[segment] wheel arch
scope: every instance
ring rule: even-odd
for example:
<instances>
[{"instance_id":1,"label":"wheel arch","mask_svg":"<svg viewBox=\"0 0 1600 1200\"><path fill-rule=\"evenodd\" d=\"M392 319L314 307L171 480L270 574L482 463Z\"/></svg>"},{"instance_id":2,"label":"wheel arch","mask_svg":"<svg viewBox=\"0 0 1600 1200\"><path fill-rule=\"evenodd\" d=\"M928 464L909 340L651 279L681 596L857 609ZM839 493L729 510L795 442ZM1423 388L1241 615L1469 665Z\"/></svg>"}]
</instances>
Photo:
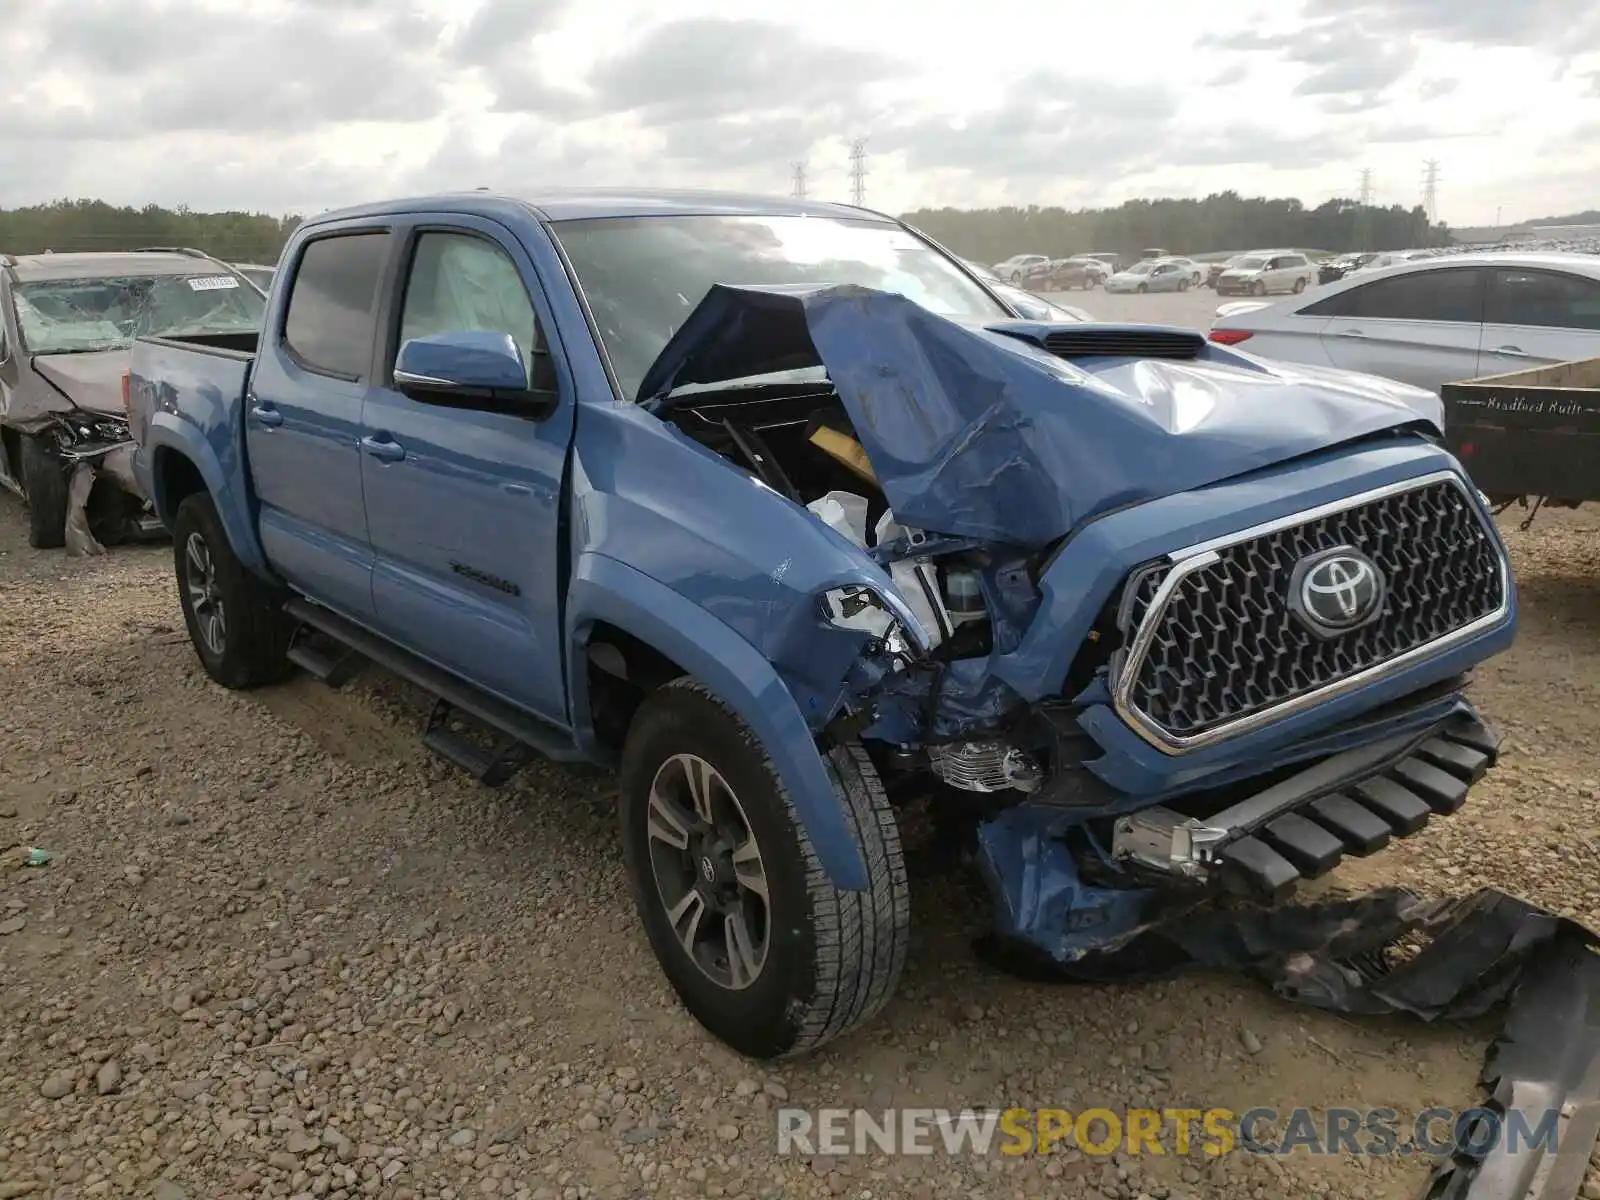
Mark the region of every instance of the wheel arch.
<instances>
[{"instance_id":1,"label":"wheel arch","mask_svg":"<svg viewBox=\"0 0 1600 1200\"><path fill-rule=\"evenodd\" d=\"M751 729L772 759L824 870L838 889L862 891L869 882L853 827L809 727L791 692L768 660L732 628L664 584L615 559L588 552L576 562L567 594L566 630L568 694L574 736L584 749L603 758L605 749L595 726L589 671L592 646L613 645L625 665L663 673L671 671L698 679Z\"/></svg>"}]
</instances>

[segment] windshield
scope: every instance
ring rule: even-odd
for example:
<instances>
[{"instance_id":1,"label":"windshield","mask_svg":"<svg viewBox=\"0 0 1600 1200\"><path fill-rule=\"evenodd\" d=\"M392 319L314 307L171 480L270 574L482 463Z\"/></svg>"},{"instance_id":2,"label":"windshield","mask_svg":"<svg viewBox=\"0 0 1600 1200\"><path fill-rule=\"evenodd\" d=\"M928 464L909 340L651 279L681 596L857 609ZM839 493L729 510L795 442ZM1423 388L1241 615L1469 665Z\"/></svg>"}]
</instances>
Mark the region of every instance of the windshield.
<instances>
[{"instance_id":1,"label":"windshield","mask_svg":"<svg viewBox=\"0 0 1600 1200\"><path fill-rule=\"evenodd\" d=\"M1265 268L1266 259L1261 257L1245 257L1237 260L1233 265L1234 269L1248 271L1256 271Z\"/></svg>"},{"instance_id":2,"label":"windshield","mask_svg":"<svg viewBox=\"0 0 1600 1200\"><path fill-rule=\"evenodd\" d=\"M17 321L24 349L31 354L85 353L114 350L128 346L135 336L259 332L264 318L265 298L230 274L191 276L130 276L42 281L18 284L14 290Z\"/></svg>"},{"instance_id":3,"label":"windshield","mask_svg":"<svg viewBox=\"0 0 1600 1200\"><path fill-rule=\"evenodd\" d=\"M787 216L691 216L586 219L557 222L553 227L592 310L599 334L626 397L635 398L643 377L668 340L714 285L851 284L897 293L941 315L998 318L1010 316L993 297L952 262L900 227L879 221Z\"/></svg>"},{"instance_id":4,"label":"windshield","mask_svg":"<svg viewBox=\"0 0 1600 1200\"><path fill-rule=\"evenodd\" d=\"M1152 262L1142 262L1130 268L1126 273L1129 274L1141 275L1148 274L1153 270L1156 264Z\"/></svg>"}]
</instances>

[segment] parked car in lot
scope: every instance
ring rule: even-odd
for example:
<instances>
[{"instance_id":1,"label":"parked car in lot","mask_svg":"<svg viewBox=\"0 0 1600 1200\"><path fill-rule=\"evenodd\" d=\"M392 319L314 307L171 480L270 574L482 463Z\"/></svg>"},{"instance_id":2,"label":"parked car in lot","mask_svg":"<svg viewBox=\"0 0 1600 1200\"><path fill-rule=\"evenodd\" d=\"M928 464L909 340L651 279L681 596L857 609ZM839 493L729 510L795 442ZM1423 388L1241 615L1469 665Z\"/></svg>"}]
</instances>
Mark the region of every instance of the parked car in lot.
<instances>
[{"instance_id":1,"label":"parked car in lot","mask_svg":"<svg viewBox=\"0 0 1600 1200\"><path fill-rule=\"evenodd\" d=\"M1386 269L1357 271L1306 296L1269 304L1219 309L1209 336L1215 342L1239 347L1268 358L1369 372L1437 392L1444 384L1546 364L1600 356L1600 257L1583 254L1492 252L1430 257Z\"/></svg>"},{"instance_id":2,"label":"parked car in lot","mask_svg":"<svg viewBox=\"0 0 1600 1200\"><path fill-rule=\"evenodd\" d=\"M1030 270L1046 264L1050 261L1048 256L1035 254L1019 254L993 265L992 272L1003 280L1015 284L1020 284L1025 278Z\"/></svg>"},{"instance_id":3,"label":"parked car in lot","mask_svg":"<svg viewBox=\"0 0 1600 1200\"><path fill-rule=\"evenodd\" d=\"M1218 295L1247 295L1262 296L1272 293L1288 292L1298 294L1317 282L1317 270L1303 253L1287 251L1261 251L1242 256L1218 276L1215 286Z\"/></svg>"},{"instance_id":4,"label":"parked car in lot","mask_svg":"<svg viewBox=\"0 0 1600 1200\"><path fill-rule=\"evenodd\" d=\"M1107 276L1117 273L1121 267L1121 256L1114 252L1086 252L1083 257L1093 259L1105 265Z\"/></svg>"},{"instance_id":5,"label":"parked car in lot","mask_svg":"<svg viewBox=\"0 0 1600 1200\"><path fill-rule=\"evenodd\" d=\"M1348 274L1369 264L1378 256L1374 251L1337 256L1318 264L1318 283L1331 283L1343 278Z\"/></svg>"},{"instance_id":6,"label":"parked car in lot","mask_svg":"<svg viewBox=\"0 0 1600 1200\"><path fill-rule=\"evenodd\" d=\"M1437 445L1436 397L1371 377L1261 362L1181 329L1028 320L902 223L843 206L716 194L566 190L528 199L473 192L324 212L295 229L273 283L259 340L142 336L132 350L130 393L137 470L173 533L178 600L201 667L230 689L280 680L295 665L334 685L371 658L437 696L426 743L487 782L503 781L523 750L618 766L621 851L640 918L667 979L703 1025L744 1053L767 1058L812 1049L869 1019L890 998L907 954L911 905L894 797L932 796L941 822L969 821L1003 938L1061 963L1124 940L1149 920L1231 887L1267 899L1458 809L1499 746L1462 691L1466 671L1512 641L1516 598L1503 544L1456 461Z\"/></svg>"},{"instance_id":7,"label":"parked car in lot","mask_svg":"<svg viewBox=\"0 0 1600 1200\"><path fill-rule=\"evenodd\" d=\"M1186 291L1193 285L1193 272L1179 262L1150 260L1141 262L1107 279L1105 285L1106 291L1116 293L1132 293Z\"/></svg>"},{"instance_id":8,"label":"parked car in lot","mask_svg":"<svg viewBox=\"0 0 1600 1200\"><path fill-rule=\"evenodd\" d=\"M1076 257L1049 260L1041 264L1036 264L1024 272L1022 286L1038 290L1052 291L1092 289L1108 277L1104 265L1097 260Z\"/></svg>"},{"instance_id":9,"label":"parked car in lot","mask_svg":"<svg viewBox=\"0 0 1600 1200\"><path fill-rule=\"evenodd\" d=\"M1347 274L1383 270L1393 266L1438 257L1438 251L1418 249L1420 250L1391 251L1373 254L1364 263L1351 269Z\"/></svg>"},{"instance_id":10,"label":"parked car in lot","mask_svg":"<svg viewBox=\"0 0 1600 1200\"><path fill-rule=\"evenodd\" d=\"M0 484L25 500L28 508L30 544L37 548L62 547L70 528L85 545L160 532L160 525L133 477L123 384L131 342L138 332L180 332L193 335L255 331L265 307L263 297L227 265L195 251L164 250L143 252L75 253L0 256Z\"/></svg>"}]
</instances>

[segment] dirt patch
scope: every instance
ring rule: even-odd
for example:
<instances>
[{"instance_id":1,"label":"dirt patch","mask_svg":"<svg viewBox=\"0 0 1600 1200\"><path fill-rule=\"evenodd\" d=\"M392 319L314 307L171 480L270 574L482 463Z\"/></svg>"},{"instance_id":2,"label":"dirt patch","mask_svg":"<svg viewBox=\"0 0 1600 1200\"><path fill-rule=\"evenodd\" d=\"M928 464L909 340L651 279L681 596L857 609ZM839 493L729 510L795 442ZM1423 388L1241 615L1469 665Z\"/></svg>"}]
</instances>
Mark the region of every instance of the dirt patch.
<instances>
[{"instance_id":1,"label":"dirt patch","mask_svg":"<svg viewBox=\"0 0 1600 1200\"><path fill-rule=\"evenodd\" d=\"M673 1001L638 930L621 874L608 783L539 765L500 792L485 791L419 749L422 698L375 670L338 695L304 679L245 698L206 680L182 634L166 547L131 548L86 561L27 550L18 506L0 500L0 804L0 846L44 846L57 856L45 867L23 867L14 847L0 871L0 1010L0 1177L13 1195L116 1196L222 1196L1006 1196L1398 1198L1415 1194L1426 1167L1415 1159L1195 1157L778 1158L774 1107L913 1106L1392 1107L1405 1119L1430 1105L1467 1106L1490 1029L1350 1021L1289 1006L1223 978L1097 990L1024 985L984 970L967 950L985 911L969 882L918 863L913 958L897 1001L877 1024L803 1062L763 1071L709 1040ZM1600 518L1550 512L1525 534L1507 524L1521 584L1523 630L1514 650L1479 673L1476 696L1510 738L1505 760L1459 816L1337 876L1342 887L1401 882L1435 894L1495 885L1590 922L1600 921L1599 769L1590 750L1600 729Z\"/></svg>"}]
</instances>

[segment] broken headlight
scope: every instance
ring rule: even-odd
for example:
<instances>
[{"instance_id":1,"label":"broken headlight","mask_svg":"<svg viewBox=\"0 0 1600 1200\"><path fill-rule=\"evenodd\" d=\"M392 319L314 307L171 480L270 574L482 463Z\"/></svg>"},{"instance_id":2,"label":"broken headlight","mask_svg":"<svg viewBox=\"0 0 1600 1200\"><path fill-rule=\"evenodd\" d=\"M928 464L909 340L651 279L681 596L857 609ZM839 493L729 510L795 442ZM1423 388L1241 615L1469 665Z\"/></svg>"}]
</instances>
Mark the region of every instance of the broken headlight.
<instances>
[{"instance_id":1,"label":"broken headlight","mask_svg":"<svg viewBox=\"0 0 1600 1200\"><path fill-rule=\"evenodd\" d=\"M132 441L127 418L117 415L75 411L57 414L54 418L54 429L59 451L64 458L80 458L98 455Z\"/></svg>"},{"instance_id":2,"label":"broken headlight","mask_svg":"<svg viewBox=\"0 0 1600 1200\"><path fill-rule=\"evenodd\" d=\"M818 602L821 617L834 627L863 633L882 643L884 651L897 658L912 658L928 649L931 640L912 613L901 604L870 587L862 585L842 585L819 593Z\"/></svg>"}]
</instances>

